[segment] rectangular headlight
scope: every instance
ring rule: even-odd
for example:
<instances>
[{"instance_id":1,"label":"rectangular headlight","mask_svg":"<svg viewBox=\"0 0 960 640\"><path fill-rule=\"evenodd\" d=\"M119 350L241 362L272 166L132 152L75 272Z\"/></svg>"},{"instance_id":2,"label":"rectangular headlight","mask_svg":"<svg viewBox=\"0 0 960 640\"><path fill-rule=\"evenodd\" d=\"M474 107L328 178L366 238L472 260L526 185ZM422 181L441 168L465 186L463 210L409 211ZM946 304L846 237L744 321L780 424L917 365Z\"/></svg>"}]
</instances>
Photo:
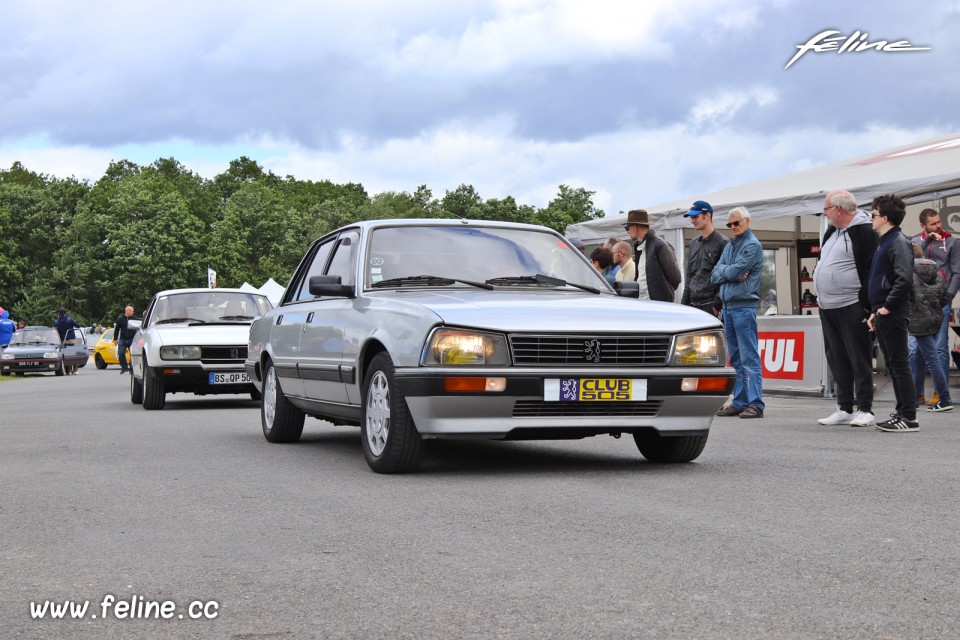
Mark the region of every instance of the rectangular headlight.
<instances>
[{"instance_id":1,"label":"rectangular headlight","mask_svg":"<svg viewBox=\"0 0 960 640\"><path fill-rule=\"evenodd\" d=\"M432 333L425 346L421 359L422 366L491 366L509 366L509 354L505 336L497 334L466 330L439 328Z\"/></svg>"},{"instance_id":2,"label":"rectangular headlight","mask_svg":"<svg viewBox=\"0 0 960 640\"><path fill-rule=\"evenodd\" d=\"M170 360L199 360L201 355L201 348L198 346L162 346L159 351L161 359Z\"/></svg>"},{"instance_id":3,"label":"rectangular headlight","mask_svg":"<svg viewBox=\"0 0 960 640\"><path fill-rule=\"evenodd\" d=\"M670 363L675 366L726 366L727 360L724 335L722 331L711 331L702 333L688 334L677 336L674 343L674 349Z\"/></svg>"},{"instance_id":4,"label":"rectangular headlight","mask_svg":"<svg viewBox=\"0 0 960 640\"><path fill-rule=\"evenodd\" d=\"M15 359L15 355L11 353L3 353L2 355L2 359L5 360L13 360Z\"/></svg>"}]
</instances>

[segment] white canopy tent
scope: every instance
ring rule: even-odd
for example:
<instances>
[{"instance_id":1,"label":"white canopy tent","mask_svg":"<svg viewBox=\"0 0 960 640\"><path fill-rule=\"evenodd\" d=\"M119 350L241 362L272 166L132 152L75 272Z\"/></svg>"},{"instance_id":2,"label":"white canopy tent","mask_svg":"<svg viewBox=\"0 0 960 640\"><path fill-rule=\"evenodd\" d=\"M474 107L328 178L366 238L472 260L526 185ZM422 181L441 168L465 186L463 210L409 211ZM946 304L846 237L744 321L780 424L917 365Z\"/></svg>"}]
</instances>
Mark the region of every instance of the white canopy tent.
<instances>
[{"instance_id":1,"label":"white canopy tent","mask_svg":"<svg viewBox=\"0 0 960 640\"><path fill-rule=\"evenodd\" d=\"M279 284L270 277L265 283L258 288L245 282L239 287L241 290L260 293L266 296L275 307L279 303L286 288Z\"/></svg>"},{"instance_id":2,"label":"white canopy tent","mask_svg":"<svg viewBox=\"0 0 960 640\"><path fill-rule=\"evenodd\" d=\"M659 231L681 229L691 226L683 217L694 200L706 200L714 207L717 224L722 223L729 210L736 206L747 206L753 223L778 217L806 215L820 212L826 194L833 189L845 189L851 192L861 205L868 205L873 198L884 193L896 193L909 204L936 200L960 193L960 132L801 171L771 179L704 194L695 194L683 199L650 207L638 206L648 211L653 227ZM600 244L610 236L626 236L622 226L627 216L617 215L567 226L567 237L578 237L586 244Z\"/></svg>"}]
</instances>

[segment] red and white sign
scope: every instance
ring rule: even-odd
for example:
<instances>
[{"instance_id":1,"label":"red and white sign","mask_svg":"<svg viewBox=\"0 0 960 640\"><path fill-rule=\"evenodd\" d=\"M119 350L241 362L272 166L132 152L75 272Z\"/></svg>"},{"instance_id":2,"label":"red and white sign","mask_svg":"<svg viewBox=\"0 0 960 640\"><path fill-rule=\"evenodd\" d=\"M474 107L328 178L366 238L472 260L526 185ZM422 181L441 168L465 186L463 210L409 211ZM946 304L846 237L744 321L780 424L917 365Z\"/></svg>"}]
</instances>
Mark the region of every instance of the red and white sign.
<instances>
[{"instance_id":1,"label":"red and white sign","mask_svg":"<svg viewBox=\"0 0 960 640\"><path fill-rule=\"evenodd\" d=\"M766 379L777 379L802 380L804 376L804 332L760 332L758 336L759 342L759 352L762 368L762 376Z\"/></svg>"}]
</instances>

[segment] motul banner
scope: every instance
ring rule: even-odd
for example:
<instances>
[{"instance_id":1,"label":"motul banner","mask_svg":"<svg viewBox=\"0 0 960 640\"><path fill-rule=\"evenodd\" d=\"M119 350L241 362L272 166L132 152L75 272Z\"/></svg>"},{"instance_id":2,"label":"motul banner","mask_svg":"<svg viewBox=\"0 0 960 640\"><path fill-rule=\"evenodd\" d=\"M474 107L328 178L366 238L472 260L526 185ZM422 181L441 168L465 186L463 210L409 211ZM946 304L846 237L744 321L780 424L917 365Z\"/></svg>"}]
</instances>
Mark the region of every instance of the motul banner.
<instances>
[{"instance_id":1,"label":"motul banner","mask_svg":"<svg viewBox=\"0 0 960 640\"><path fill-rule=\"evenodd\" d=\"M764 379L777 379L802 380L804 376L804 332L759 332L759 350L762 367L762 374Z\"/></svg>"},{"instance_id":2,"label":"motul banner","mask_svg":"<svg viewBox=\"0 0 960 640\"><path fill-rule=\"evenodd\" d=\"M758 317L758 344L762 370L764 390L809 393L822 393L826 383L823 350L822 330L818 316L793 316L779 315Z\"/></svg>"}]
</instances>

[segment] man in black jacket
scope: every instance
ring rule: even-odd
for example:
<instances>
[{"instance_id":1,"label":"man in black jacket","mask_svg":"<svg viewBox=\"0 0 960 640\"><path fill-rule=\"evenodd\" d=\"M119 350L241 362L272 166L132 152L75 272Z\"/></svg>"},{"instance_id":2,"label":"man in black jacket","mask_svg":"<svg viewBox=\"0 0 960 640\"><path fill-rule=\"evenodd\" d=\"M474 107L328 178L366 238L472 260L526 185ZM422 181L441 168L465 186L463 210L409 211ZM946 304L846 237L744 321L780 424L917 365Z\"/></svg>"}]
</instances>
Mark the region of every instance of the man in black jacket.
<instances>
[{"instance_id":1,"label":"man in black jacket","mask_svg":"<svg viewBox=\"0 0 960 640\"><path fill-rule=\"evenodd\" d=\"M819 424L830 425L848 424L855 427L864 427L876 424L873 412L872 345L866 321L870 314L868 283L870 267L879 239L871 224L870 216L857 208L854 196L846 190L836 190L829 193L824 202L823 215L831 222L821 245L819 260L813 276L818 297L819 315L823 334L826 359L836 385L837 410L829 416L818 420Z\"/></svg>"},{"instance_id":2,"label":"man in black jacket","mask_svg":"<svg viewBox=\"0 0 960 640\"><path fill-rule=\"evenodd\" d=\"M674 302L675 292L682 278L673 248L657 236L650 227L647 211L639 209L630 211L624 227L630 237L634 242L634 258L636 265L636 277L640 290L640 298L644 299Z\"/></svg>"},{"instance_id":3,"label":"man in black jacket","mask_svg":"<svg viewBox=\"0 0 960 640\"><path fill-rule=\"evenodd\" d=\"M685 273L686 277L681 302L685 305L694 307L718 317L721 304L719 297L720 284L711 283L711 273L719 260L725 245L730 241L717 231L712 223L713 207L705 201L697 200L685 215L700 234L691 241Z\"/></svg>"},{"instance_id":4,"label":"man in black jacket","mask_svg":"<svg viewBox=\"0 0 960 640\"><path fill-rule=\"evenodd\" d=\"M872 262L869 279L868 290L872 313L868 320L869 327L876 331L878 341L892 379L896 400L896 411L890 419L877 424L878 430L890 432L911 432L920 430L916 415L918 398L908 359L907 337L913 278L913 252L911 242L902 232L899 226L905 216L905 203L893 193L876 197L873 202L872 226L880 235L880 241Z\"/></svg>"},{"instance_id":5,"label":"man in black jacket","mask_svg":"<svg viewBox=\"0 0 960 640\"><path fill-rule=\"evenodd\" d=\"M118 316L115 323L113 341L117 346L117 355L121 368L121 374L129 372L132 374L132 367L128 367L129 349L137 329L134 327L129 326L129 320L134 318L134 308L131 306L126 306L124 314Z\"/></svg>"}]
</instances>

